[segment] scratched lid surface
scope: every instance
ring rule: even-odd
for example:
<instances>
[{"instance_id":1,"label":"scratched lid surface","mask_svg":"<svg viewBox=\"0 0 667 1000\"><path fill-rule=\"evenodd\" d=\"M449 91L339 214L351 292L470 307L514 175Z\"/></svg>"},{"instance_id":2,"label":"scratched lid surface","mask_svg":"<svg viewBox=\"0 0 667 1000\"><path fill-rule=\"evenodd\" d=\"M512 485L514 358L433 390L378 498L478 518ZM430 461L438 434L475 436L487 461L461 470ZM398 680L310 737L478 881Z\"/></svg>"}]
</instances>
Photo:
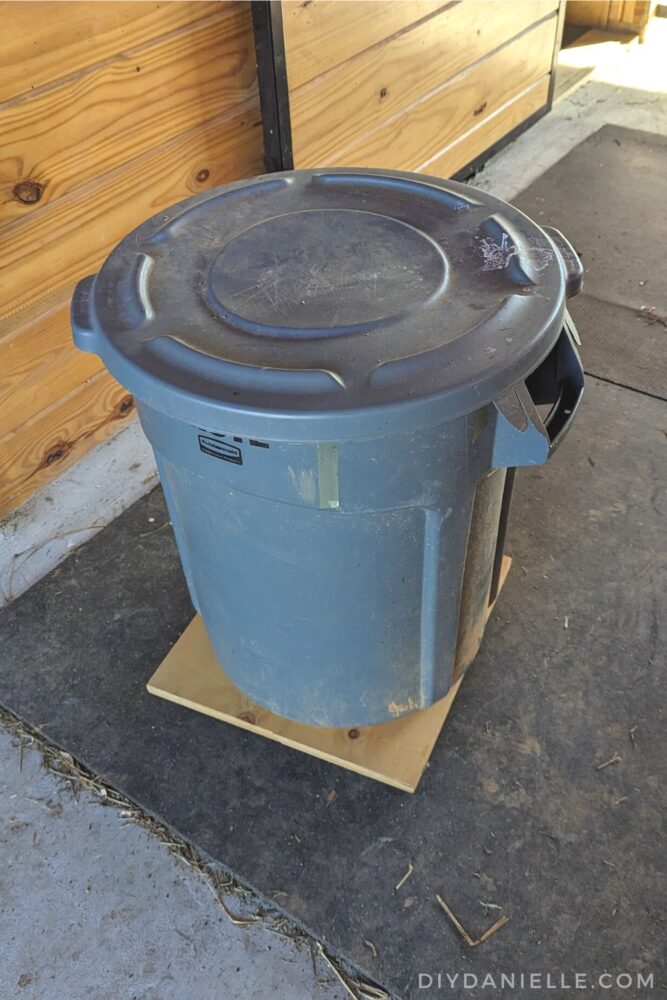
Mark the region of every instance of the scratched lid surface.
<instances>
[{"instance_id":1,"label":"scratched lid surface","mask_svg":"<svg viewBox=\"0 0 667 1000\"><path fill-rule=\"evenodd\" d=\"M75 338L80 347L99 353L112 373L142 400L194 423L221 409L240 426L269 420L275 433L310 435L313 420L321 426L311 436L334 436L335 419L372 411L378 417L405 414L426 402L445 418L474 410L529 374L549 351L561 329L568 271L552 238L513 207L470 186L425 176L377 170L325 169L268 175L210 190L160 213L136 229L112 252L98 275L79 284L73 304Z\"/></svg>"}]
</instances>

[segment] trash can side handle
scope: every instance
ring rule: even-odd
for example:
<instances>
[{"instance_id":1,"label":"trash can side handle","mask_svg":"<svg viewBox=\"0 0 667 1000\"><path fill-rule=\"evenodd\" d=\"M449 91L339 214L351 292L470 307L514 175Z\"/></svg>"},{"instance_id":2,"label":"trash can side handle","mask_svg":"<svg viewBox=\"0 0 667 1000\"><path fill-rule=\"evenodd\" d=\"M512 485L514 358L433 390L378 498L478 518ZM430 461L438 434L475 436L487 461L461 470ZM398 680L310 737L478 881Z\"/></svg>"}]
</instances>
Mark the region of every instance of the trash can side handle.
<instances>
[{"instance_id":1,"label":"trash can side handle","mask_svg":"<svg viewBox=\"0 0 667 1000\"><path fill-rule=\"evenodd\" d=\"M571 244L561 232L554 228L544 226L543 230L556 246L564 265L566 273L566 297L570 298L578 294L582 290L584 273L583 266L577 253Z\"/></svg>"},{"instance_id":2,"label":"trash can side handle","mask_svg":"<svg viewBox=\"0 0 667 1000\"><path fill-rule=\"evenodd\" d=\"M94 319L93 298L95 275L84 277L76 286L72 298L70 314L74 343L80 349L87 352L98 354L98 340L96 324Z\"/></svg>"},{"instance_id":3,"label":"trash can side handle","mask_svg":"<svg viewBox=\"0 0 667 1000\"><path fill-rule=\"evenodd\" d=\"M574 325L566 312L563 330L555 348L556 384L559 388L558 395L551 410L543 422L549 436L549 457L553 454L569 431L576 412L582 399L585 381L582 363L575 344L579 339Z\"/></svg>"},{"instance_id":4,"label":"trash can side handle","mask_svg":"<svg viewBox=\"0 0 667 1000\"><path fill-rule=\"evenodd\" d=\"M542 464L553 454L567 434L582 397L584 385L584 372L575 344L577 337L574 325L566 312L563 328L556 344L538 367L524 380L494 400L496 419L492 459L492 467L500 468ZM541 416L538 406L550 405L551 409L545 417Z\"/></svg>"}]
</instances>

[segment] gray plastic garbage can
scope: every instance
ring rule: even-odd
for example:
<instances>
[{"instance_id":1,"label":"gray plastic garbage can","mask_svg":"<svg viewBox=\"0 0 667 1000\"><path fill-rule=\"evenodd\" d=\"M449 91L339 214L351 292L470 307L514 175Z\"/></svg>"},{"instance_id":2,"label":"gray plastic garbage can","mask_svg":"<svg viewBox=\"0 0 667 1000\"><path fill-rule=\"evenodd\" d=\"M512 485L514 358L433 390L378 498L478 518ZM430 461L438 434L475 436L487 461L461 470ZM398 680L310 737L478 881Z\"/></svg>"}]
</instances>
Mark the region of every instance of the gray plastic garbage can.
<instances>
[{"instance_id":1,"label":"gray plastic garbage can","mask_svg":"<svg viewBox=\"0 0 667 1000\"><path fill-rule=\"evenodd\" d=\"M97 276L83 279L73 296L72 319L76 345L99 355L113 375L135 395L139 416L155 454L193 604L201 613L220 664L240 689L275 713L320 726L358 726L383 722L422 708L441 698L477 651L502 545L508 493L506 469L545 462L566 433L582 393L583 376L564 302L581 284L581 264L561 234L539 227L514 208L474 188L436 178L377 170L322 170L267 175L206 192L157 215L134 231L114 250Z\"/></svg>"}]
</instances>

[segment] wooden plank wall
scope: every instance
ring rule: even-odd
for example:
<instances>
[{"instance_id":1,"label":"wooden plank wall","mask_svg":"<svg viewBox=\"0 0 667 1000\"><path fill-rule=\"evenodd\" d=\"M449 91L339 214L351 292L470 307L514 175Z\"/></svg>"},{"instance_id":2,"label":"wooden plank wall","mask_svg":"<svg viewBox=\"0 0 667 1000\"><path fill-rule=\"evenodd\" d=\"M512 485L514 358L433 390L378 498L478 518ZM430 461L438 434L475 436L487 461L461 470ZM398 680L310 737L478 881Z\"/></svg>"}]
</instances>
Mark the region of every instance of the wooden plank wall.
<instances>
[{"instance_id":1,"label":"wooden plank wall","mask_svg":"<svg viewBox=\"0 0 667 1000\"><path fill-rule=\"evenodd\" d=\"M464 0L456 3L416 0L409 3L317 0L307 3L283 2L282 9L294 167L347 166L388 167L450 176L548 104L553 59L559 40L559 3L555 0Z\"/></svg>"},{"instance_id":2,"label":"wooden plank wall","mask_svg":"<svg viewBox=\"0 0 667 1000\"><path fill-rule=\"evenodd\" d=\"M0 516L9 512L134 416L133 400L103 369L97 358L77 351L70 340L69 303L75 282L96 271L110 250L127 232L160 209L208 187L262 171L262 133L257 90L254 45L249 4L232 2L25 2L0 4L3 27L3 54L0 79Z\"/></svg>"},{"instance_id":3,"label":"wooden plank wall","mask_svg":"<svg viewBox=\"0 0 667 1000\"><path fill-rule=\"evenodd\" d=\"M585 26L613 32L642 34L651 14L652 0L567 0L566 20L568 24Z\"/></svg>"}]
</instances>

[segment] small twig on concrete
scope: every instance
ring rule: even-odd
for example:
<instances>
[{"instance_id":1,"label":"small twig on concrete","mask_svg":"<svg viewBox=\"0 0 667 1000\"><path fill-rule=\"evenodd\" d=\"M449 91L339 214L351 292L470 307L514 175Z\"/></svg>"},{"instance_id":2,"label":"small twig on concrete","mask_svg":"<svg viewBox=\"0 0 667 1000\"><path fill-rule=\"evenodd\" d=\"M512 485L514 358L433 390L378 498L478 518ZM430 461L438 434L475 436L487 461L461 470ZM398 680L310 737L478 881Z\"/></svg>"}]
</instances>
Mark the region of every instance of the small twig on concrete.
<instances>
[{"instance_id":1,"label":"small twig on concrete","mask_svg":"<svg viewBox=\"0 0 667 1000\"><path fill-rule=\"evenodd\" d=\"M380 988L379 988L367 983L361 983L359 986L359 990L360 996L366 1000L390 1000L390 998L386 992Z\"/></svg>"},{"instance_id":2,"label":"small twig on concrete","mask_svg":"<svg viewBox=\"0 0 667 1000\"><path fill-rule=\"evenodd\" d=\"M636 751L636 741L635 734L638 728L636 724L629 729L629 739L632 746Z\"/></svg>"},{"instance_id":3,"label":"small twig on concrete","mask_svg":"<svg viewBox=\"0 0 667 1000\"><path fill-rule=\"evenodd\" d=\"M256 922L261 918L257 915L247 918L237 916L231 912L220 895L218 888L212 881L207 880L207 884L223 911L234 926L247 926Z\"/></svg>"},{"instance_id":4,"label":"small twig on concrete","mask_svg":"<svg viewBox=\"0 0 667 1000\"><path fill-rule=\"evenodd\" d=\"M506 915L502 915L488 930L483 933L476 943L478 945L483 943L495 933L499 929L509 921L509 917Z\"/></svg>"},{"instance_id":5,"label":"small twig on concrete","mask_svg":"<svg viewBox=\"0 0 667 1000\"><path fill-rule=\"evenodd\" d=\"M412 863L408 863L408 867L405 873L396 885L394 891L398 891L405 883L412 874L414 870Z\"/></svg>"},{"instance_id":6,"label":"small twig on concrete","mask_svg":"<svg viewBox=\"0 0 667 1000\"><path fill-rule=\"evenodd\" d=\"M341 970L338 966L325 952L321 942L316 942L316 951L321 957L350 997L354 1000L392 1000L383 989L363 980L352 977ZM314 951L310 952L314 962ZM373 942L364 941L368 946Z\"/></svg>"},{"instance_id":7,"label":"small twig on concrete","mask_svg":"<svg viewBox=\"0 0 667 1000\"><path fill-rule=\"evenodd\" d=\"M370 950L374 958L376 958L378 953L377 949L374 943L368 939L364 939L363 942Z\"/></svg>"},{"instance_id":8,"label":"small twig on concrete","mask_svg":"<svg viewBox=\"0 0 667 1000\"><path fill-rule=\"evenodd\" d=\"M167 521L157 528L152 529L149 531L141 533L137 536L140 538L144 538L152 535L162 530L167 526L171 524L171 520L167 520Z\"/></svg>"},{"instance_id":9,"label":"small twig on concrete","mask_svg":"<svg viewBox=\"0 0 667 1000\"><path fill-rule=\"evenodd\" d=\"M360 1000L360 996L351 986L343 975L336 966L326 954L321 944L318 941L317 948L319 954L334 974L349 995L354 1000Z\"/></svg>"},{"instance_id":10,"label":"small twig on concrete","mask_svg":"<svg viewBox=\"0 0 667 1000\"><path fill-rule=\"evenodd\" d=\"M481 944L494 934L498 930L508 922L509 918L505 913L486 931L477 939L473 939L441 896L436 893L436 899L456 929L470 947L475 947Z\"/></svg>"},{"instance_id":11,"label":"small twig on concrete","mask_svg":"<svg viewBox=\"0 0 667 1000\"><path fill-rule=\"evenodd\" d=\"M615 751L612 757L600 764L595 767L599 771L609 766L617 763L622 761L622 757Z\"/></svg>"}]
</instances>

